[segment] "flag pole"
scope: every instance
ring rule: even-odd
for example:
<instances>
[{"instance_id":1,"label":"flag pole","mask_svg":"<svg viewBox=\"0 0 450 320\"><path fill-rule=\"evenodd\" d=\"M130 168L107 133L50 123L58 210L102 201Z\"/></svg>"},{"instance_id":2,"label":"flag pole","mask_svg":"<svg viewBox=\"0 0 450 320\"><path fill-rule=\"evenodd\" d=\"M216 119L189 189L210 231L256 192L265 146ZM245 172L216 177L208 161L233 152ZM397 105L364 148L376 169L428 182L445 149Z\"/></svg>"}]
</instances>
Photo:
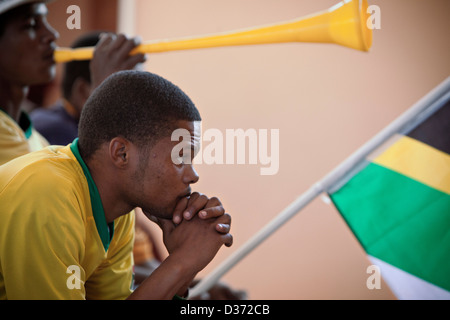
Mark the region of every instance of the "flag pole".
<instances>
[{"instance_id":1,"label":"flag pole","mask_svg":"<svg viewBox=\"0 0 450 320\"><path fill-rule=\"evenodd\" d=\"M430 108L430 114L439 108L450 97L450 76L416 103L345 160L321 180L317 182L281 212L265 226L253 236L243 245L233 253L214 270L199 282L191 291L189 295L191 298L197 296L207 291L227 272L259 245L319 195L325 192L351 171L356 165L365 159L368 155L385 142L396 133L402 131L424 111Z\"/></svg>"}]
</instances>

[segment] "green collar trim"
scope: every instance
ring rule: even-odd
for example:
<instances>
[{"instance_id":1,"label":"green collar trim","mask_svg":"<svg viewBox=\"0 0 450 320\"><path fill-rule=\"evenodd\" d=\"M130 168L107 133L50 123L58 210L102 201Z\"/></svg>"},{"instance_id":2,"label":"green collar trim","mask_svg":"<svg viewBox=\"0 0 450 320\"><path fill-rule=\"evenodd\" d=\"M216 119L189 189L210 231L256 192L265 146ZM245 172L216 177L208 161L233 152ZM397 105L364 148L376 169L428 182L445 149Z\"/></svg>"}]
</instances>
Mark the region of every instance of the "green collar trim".
<instances>
[{"instance_id":1,"label":"green collar trim","mask_svg":"<svg viewBox=\"0 0 450 320\"><path fill-rule=\"evenodd\" d=\"M114 221L108 225L107 223L100 195L93 179L87 166L83 160L80 154L78 147L78 138L76 138L70 146L71 150L82 167L83 171L88 183L91 202L92 210L98 233L101 239L105 251L107 251L114 233Z\"/></svg>"},{"instance_id":2,"label":"green collar trim","mask_svg":"<svg viewBox=\"0 0 450 320\"><path fill-rule=\"evenodd\" d=\"M24 132L26 139L29 139L31 136L33 127L32 122L29 116L26 112L22 112L20 116L19 122L19 126L21 127Z\"/></svg>"},{"instance_id":3,"label":"green collar trim","mask_svg":"<svg viewBox=\"0 0 450 320\"><path fill-rule=\"evenodd\" d=\"M32 122L29 116L26 112L22 111L21 111L19 119L19 121L17 124L23 131L26 139L28 140L31 137L33 128ZM0 108L0 112L4 113L9 118L13 121L16 122L7 112L1 109Z\"/></svg>"}]
</instances>

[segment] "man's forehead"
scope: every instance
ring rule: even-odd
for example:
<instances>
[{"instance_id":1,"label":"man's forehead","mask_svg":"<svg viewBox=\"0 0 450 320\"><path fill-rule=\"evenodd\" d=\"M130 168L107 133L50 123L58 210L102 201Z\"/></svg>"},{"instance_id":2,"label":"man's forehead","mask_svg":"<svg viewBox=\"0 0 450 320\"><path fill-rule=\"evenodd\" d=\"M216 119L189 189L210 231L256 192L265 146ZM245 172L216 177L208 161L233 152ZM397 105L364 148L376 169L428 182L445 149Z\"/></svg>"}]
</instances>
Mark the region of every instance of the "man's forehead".
<instances>
[{"instance_id":1,"label":"man's forehead","mask_svg":"<svg viewBox=\"0 0 450 320\"><path fill-rule=\"evenodd\" d=\"M28 11L26 15L29 16L47 16L48 12L48 10L47 6L43 3L35 3L30 5Z\"/></svg>"},{"instance_id":2,"label":"man's forehead","mask_svg":"<svg viewBox=\"0 0 450 320\"><path fill-rule=\"evenodd\" d=\"M19 19L26 19L35 16L45 16L48 14L48 10L47 6L43 3L30 3L18 7L13 9L10 11L11 16L14 20L12 21Z\"/></svg>"},{"instance_id":3,"label":"man's forehead","mask_svg":"<svg viewBox=\"0 0 450 320\"><path fill-rule=\"evenodd\" d=\"M172 132L171 139L173 146L171 150L171 159L174 164L178 164L182 163L187 164L191 164L191 160L196 156L200 149L201 141L201 121L193 121L191 122L184 123ZM183 157L183 160L180 160L180 157Z\"/></svg>"},{"instance_id":4,"label":"man's forehead","mask_svg":"<svg viewBox=\"0 0 450 320\"><path fill-rule=\"evenodd\" d=\"M49 14L48 13L48 9L47 6L43 3L35 3L37 4L33 4L33 8L32 10L34 14L45 15Z\"/></svg>"},{"instance_id":5,"label":"man's forehead","mask_svg":"<svg viewBox=\"0 0 450 320\"><path fill-rule=\"evenodd\" d=\"M195 121L193 122L194 128L193 135L195 139L196 139L200 140L202 131L201 125L201 121Z\"/></svg>"},{"instance_id":6,"label":"man's forehead","mask_svg":"<svg viewBox=\"0 0 450 320\"><path fill-rule=\"evenodd\" d=\"M179 128L182 129L187 129L189 133L190 137L189 141L192 145L196 146L200 144L201 138L202 129L201 125L201 121L191 121L193 122L189 122L189 125L185 127ZM189 139L184 139L187 140Z\"/></svg>"},{"instance_id":7,"label":"man's forehead","mask_svg":"<svg viewBox=\"0 0 450 320\"><path fill-rule=\"evenodd\" d=\"M196 150L200 148L201 140L201 121L180 121L175 127L171 134L170 140L172 145L176 145L180 147Z\"/></svg>"},{"instance_id":8,"label":"man's forehead","mask_svg":"<svg viewBox=\"0 0 450 320\"><path fill-rule=\"evenodd\" d=\"M175 130L186 130L190 132L191 134L192 135L197 136L201 135L201 121L191 121L181 120L183 121L178 121L175 126Z\"/></svg>"}]
</instances>

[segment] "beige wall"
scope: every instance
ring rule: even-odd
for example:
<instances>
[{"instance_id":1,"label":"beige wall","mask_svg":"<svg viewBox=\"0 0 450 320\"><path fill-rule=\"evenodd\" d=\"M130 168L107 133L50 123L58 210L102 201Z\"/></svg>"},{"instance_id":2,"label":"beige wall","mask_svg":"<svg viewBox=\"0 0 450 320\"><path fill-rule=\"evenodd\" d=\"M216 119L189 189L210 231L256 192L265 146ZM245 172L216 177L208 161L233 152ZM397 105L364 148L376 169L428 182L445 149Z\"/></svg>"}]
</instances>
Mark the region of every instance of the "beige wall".
<instances>
[{"instance_id":1,"label":"beige wall","mask_svg":"<svg viewBox=\"0 0 450 320\"><path fill-rule=\"evenodd\" d=\"M224 133L226 129L280 129L280 168L275 176L261 176L257 165L198 165L198 171L201 177L196 189L207 194L219 196L233 217L234 244L232 248L224 248L202 274L208 273L308 188L450 74L450 39L448 35L450 2L446 0L374 0L369 2L381 7L381 30L375 30L373 48L369 54L333 45L307 44L284 44L223 48L155 54L150 56L146 68L169 79L186 91L196 103L203 116L203 129L218 128ZM222 278L233 287L247 289L250 299L389 299L393 297L384 282L381 290L368 290L366 286L368 259L334 207L316 199ZM136 0L135 31L146 40L196 35L230 30L297 18L333 6L338 0L227 0Z\"/></svg>"}]
</instances>

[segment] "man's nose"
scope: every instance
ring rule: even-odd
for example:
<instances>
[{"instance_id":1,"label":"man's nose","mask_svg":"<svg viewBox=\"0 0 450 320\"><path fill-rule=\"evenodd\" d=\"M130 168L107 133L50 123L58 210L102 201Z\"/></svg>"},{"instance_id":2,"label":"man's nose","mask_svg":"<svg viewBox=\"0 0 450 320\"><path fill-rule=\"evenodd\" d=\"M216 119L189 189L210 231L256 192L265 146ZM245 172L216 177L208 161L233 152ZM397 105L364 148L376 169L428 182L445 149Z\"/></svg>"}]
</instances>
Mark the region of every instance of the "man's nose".
<instances>
[{"instance_id":1,"label":"man's nose","mask_svg":"<svg viewBox=\"0 0 450 320\"><path fill-rule=\"evenodd\" d=\"M45 22L44 27L42 38L41 38L44 43L50 43L55 41L60 38L58 37L60 36L58 32L47 22Z\"/></svg>"},{"instance_id":2,"label":"man's nose","mask_svg":"<svg viewBox=\"0 0 450 320\"><path fill-rule=\"evenodd\" d=\"M194 184L199 181L199 176L192 164L188 165L187 166L184 178L185 180L184 182L187 184Z\"/></svg>"}]
</instances>

